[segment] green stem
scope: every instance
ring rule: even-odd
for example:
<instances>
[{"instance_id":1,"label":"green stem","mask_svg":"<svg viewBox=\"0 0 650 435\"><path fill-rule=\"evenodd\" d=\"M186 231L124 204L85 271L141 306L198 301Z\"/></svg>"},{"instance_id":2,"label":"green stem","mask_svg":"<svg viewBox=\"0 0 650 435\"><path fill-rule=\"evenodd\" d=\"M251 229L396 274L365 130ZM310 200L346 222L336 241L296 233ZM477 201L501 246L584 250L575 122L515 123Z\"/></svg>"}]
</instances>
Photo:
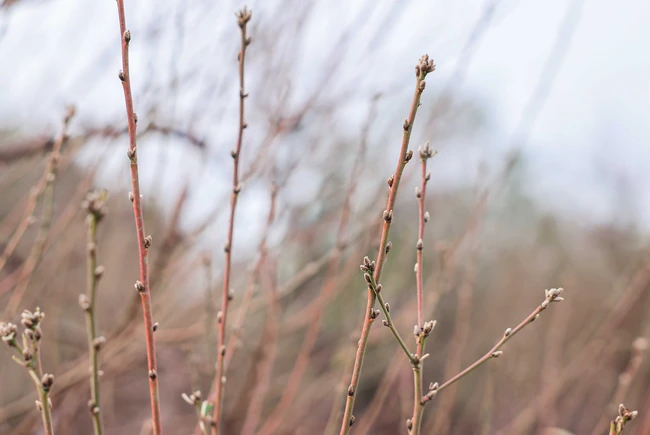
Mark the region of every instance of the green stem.
<instances>
[{"instance_id":1,"label":"green stem","mask_svg":"<svg viewBox=\"0 0 650 435\"><path fill-rule=\"evenodd\" d=\"M95 310L98 279L96 272L97 267L96 254L96 233L98 220L95 214L89 213L87 217L87 238L88 242L87 269L87 295L89 304L85 312L86 325L91 372L90 377L91 401L90 412L93 423L94 433L97 435L102 435L103 431L101 419L101 411L99 385L99 349L96 343L97 336L96 331Z\"/></svg>"},{"instance_id":2,"label":"green stem","mask_svg":"<svg viewBox=\"0 0 650 435\"><path fill-rule=\"evenodd\" d=\"M39 392L39 397L41 404L41 412L45 433L47 435L53 435L54 433L52 421L51 410L49 404L49 393L45 391L41 385L37 385Z\"/></svg>"},{"instance_id":3,"label":"green stem","mask_svg":"<svg viewBox=\"0 0 650 435\"><path fill-rule=\"evenodd\" d=\"M39 350L39 343L35 341L32 345L33 358L27 366L29 373L33 380L36 388L38 392L40 404L39 409L42 417L45 435L54 435L50 405L49 402L49 392L44 389L41 380L43 376Z\"/></svg>"},{"instance_id":4,"label":"green stem","mask_svg":"<svg viewBox=\"0 0 650 435\"><path fill-rule=\"evenodd\" d=\"M383 298L382 294L377 292L377 285L372 276L369 273L370 281L369 285L376 297L380 304L380 307L385 317L386 321L386 325L391 331L410 362L415 365L415 360L404 341L395 327L392 320L390 313L387 308Z\"/></svg>"},{"instance_id":5,"label":"green stem","mask_svg":"<svg viewBox=\"0 0 650 435\"><path fill-rule=\"evenodd\" d=\"M417 352L418 360L418 364L413 364L414 386L414 403L412 421L411 419L412 428L409 433L412 435L420 435L424 407L426 402L423 400L422 385L422 375L423 361L421 358L423 354L425 345L426 337L423 333L418 338Z\"/></svg>"}]
</instances>

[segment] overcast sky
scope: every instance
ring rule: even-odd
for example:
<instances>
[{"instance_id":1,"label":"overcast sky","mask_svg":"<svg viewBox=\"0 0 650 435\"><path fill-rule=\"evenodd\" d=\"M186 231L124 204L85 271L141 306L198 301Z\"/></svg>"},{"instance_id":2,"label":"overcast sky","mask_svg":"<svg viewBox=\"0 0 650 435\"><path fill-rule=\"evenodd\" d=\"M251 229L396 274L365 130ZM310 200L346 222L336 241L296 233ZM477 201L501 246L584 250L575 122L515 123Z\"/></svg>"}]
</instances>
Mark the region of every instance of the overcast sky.
<instances>
[{"instance_id":1,"label":"overcast sky","mask_svg":"<svg viewBox=\"0 0 650 435\"><path fill-rule=\"evenodd\" d=\"M364 89L393 89L409 82L403 98L389 100L401 110L380 110L379 118L407 112L414 62L422 53L430 53L437 65L431 99L448 85L454 95L470 96L485 106L487 125L471 141L482 157L501 156L510 146L521 147L529 167L530 190L544 199L548 206L572 216L608 221L620 211L620 194L631 195L633 210L646 228L650 228L650 124L647 119L650 112L650 1L642 0L609 1L605 0L497 0L492 16L485 13L485 1L427 0L372 2L372 7L361 1L319 0L306 22L300 38L294 71L297 97L311 93L337 37L357 18L357 31L352 37L359 48L349 47L342 53L339 77L357 77L361 67ZM123 96L116 77L120 60L116 9L114 0L22 0L0 15L0 127L19 127L31 135L56 130L64 105L73 101L78 107L78 124L95 125L123 120ZM237 33L233 14L242 4L233 1L127 0L127 21L133 34L132 73L136 95L151 85L141 78L154 76L154 87L169 84L170 74L193 73L186 60L200 58L201 74L191 77L191 83L164 116L186 123L185 112L204 91L208 78L227 75L235 86L233 54L237 49ZM216 129L209 117L236 107L236 98L204 108L207 115L193 126L199 135L219 144L230 142L234 129ZM272 17L282 25L282 15L290 18L302 2L250 2L254 18L263 24ZM451 143L441 144L438 172L455 181L464 170L463 158ZM365 116L344 116L351 129L358 130ZM158 42L153 52L137 41L145 36ZM469 37L478 28L481 37L464 52ZM483 31L477 21L488 26ZM249 56L255 57L254 44Z\"/></svg>"}]
</instances>

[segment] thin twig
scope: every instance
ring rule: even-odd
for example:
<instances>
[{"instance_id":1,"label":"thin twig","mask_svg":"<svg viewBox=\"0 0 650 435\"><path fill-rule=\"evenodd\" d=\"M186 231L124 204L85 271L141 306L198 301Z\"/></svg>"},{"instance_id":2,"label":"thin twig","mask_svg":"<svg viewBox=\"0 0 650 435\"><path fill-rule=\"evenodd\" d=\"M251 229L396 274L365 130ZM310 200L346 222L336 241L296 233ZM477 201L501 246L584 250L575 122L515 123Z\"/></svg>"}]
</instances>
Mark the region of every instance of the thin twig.
<instances>
[{"instance_id":1,"label":"thin twig","mask_svg":"<svg viewBox=\"0 0 650 435\"><path fill-rule=\"evenodd\" d=\"M45 189L42 196L42 209L38 234L30 252L29 256L20 272L18 279L17 285L8 302L5 311L5 316L10 317L14 315L21 303L30 281L36 268L42 259L49 236L54 208L54 192L56 172L55 165L52 165L48 175Z\"/></svg>"},{"instance_id":2,"label":"thin twig","mask_svg":"<svg viewBox=\"0 0 650 435\"><path fill-rule=\"evenodd\" d=\"M255 387L251 393L251 397L244 421L244 425L241 430L241 435L250 435L254 434L260 420L262 413L264 401L268 392L272 375L273 364L276 358L278 343L279 320L281 308L278 299L276 278L275 275L276 267L273 267L270 278L270 289L268 297L269 301L269 310L265 327L265 334L263 338L263 349L261 358L258 362L257 369L256 383Z\"/></svg>"},{"instance_id":3,"label":"thin twig","mask_svg":"<svg viewBox=\"0 0 650 435\"><path fill-rule=\"evenodd\" d=\"M101 405L99 387L99 353L105 342L105 337L97 337L96 324L96 300L98 283L104 272L103 266L97 266L97 225L104 215L104 207L107 197L107 191L94 191L89 194L83 204L88 213L86 218L87 232L87 293L80 295L79 302L85 314L89 355L90 359L90 376L91 398L88 408L92 418L95 435L101 435L103 431L101 415Z\"/></svg>"},{"instance_id":4,"label":"thin twig","mask_svg":"<svg viewBox=\"0 0 650 435\"><path fill-rule=\"evenodd\" d=\"M216 320L216 315L215 302L213 293L212 262L212 258L209 253L205 253L203 260L203 264L206 274L206 282L204 303L205 315L205 334L206 354L207 360L211 362L216 360L217 339L215 330ZM214 367L212 370L210 379L213 379L216 374Z\"/></svg>"},{"instance_id":5,"label":"thin twig","mask_svg":"<svg viewBox=\"0 0 650 435\"><path fill-rule=\"evenodd\" d=\"M325 305L334 292L336 287L340 287L341 274L339 273L342 254L349 221L351 213L352 197L356 189L358 181L358 175L361 169L367 146L367 140L370 128L376 115L376 103L379 96L375 96L372 101L368 116L363 128L360 146L352 166L341 212L336 235L335 247L338 251L330 259L318 296L313 304L317 308L309 318L308 328L286 385L278 405L275 407L259 432L261 434L269 434L274 433L286 414L297 394L305 372L308 366L310 357L317 340L321 328ZM304 311L310 310L308 306Z\"/></svg>"},{"instance_id":6,"label":"thin twig","mask_svg":"<svg viewBox=\"0 0 650 435\"><path fill-rule=\"evenodd\" d=\"M522 329L537 319L540 313L546 309L550 303L563 301L561 295L564 289L560 288L554 288L549 290L545 290L545 299L529 316L514 328L507 328L504 333L502 338L484 355L464 370L445 382L441 386L436 383L432 383L429 388L429 392L421 400L426 403L433 399L439 392L447 388L466 376L489 360L500 356L503 352L499 349L509 340Z\"/></svg>"},{"instance_id":7,"label":"thin twig","mask_svg":"<svg viewBox=\"0 0 650 435\"><path fill-rule=\"evenodd\" d=\"M146 346L147 350L149 384L152 419L152 428L154 435L158 435L162 433L160 409L158 374L154 333L156 327L153 320L148 259L152 238L146 235L144 224L142 200L140 188L136 141L136 131L137 117L134 111L129 66L129 44L131 40L131 32L126 27L124 0L117 0L121 41L122 71L118 74L123 86L128 125L129 143L128 155L130 162L132 189L130 199L132 203L137 236L139 259L140 279L134 284L141 297L145 329Z\"/></svg>"},{"instance_id":8,"label":"thin twig","mask_svg":"<svg viewBox=\"0 0 650 435\"><path fill-rule=\"evenodd\" d=\"M372 275L375 267L374 262L370 262L369 258L365 256L364 263L361 267L364 272L364 277L368 285L369 289L373 291L377 300L379 301L380 306L385 318L382 322L384 326L388 327L392 333L411 364L414 364L416 356L409 351L408 347L395 327L391 317L389 305L385 302L381 293L382 286L376 283ZM375 320L379 315L379 311L375 310L370 316Z\"/></svg>"},{"instance_id":9,"label":"thin twig","mask_svg":"<svg viewBox=\"0 0 650 435\"><path fill-rule=\"evenodd\" d=\"M408 118L404 121L402 143L396 169L394 175L390 177L388 181L390 189L386 208L383 213L384 221L373 278L376 283L380 282L381 273L387 252L388 240L393 214L393 209L403 171L406 164L411 158L413 153L408 148L415 118L420 104L420 99L426 85L425 78L427 74L433 72L435 68L434 62L425 54L415 67L416 83L414 94ZM353 409L357 391L371 327L374 320L373 316L376 296L376 292L369 288L367 299L364 321L355 358L352 375L348 391L345 410L341 424L340 435L346 435L350 432L350 428L354 422Z\"/></svg>"},{"instance_id":10,"label":"thin twig","mask_svg":"<svg viewBox=\"0 0 650 435\"><path fill-rule=\"evenodd\" d=\"M472 294L476 279L478 258L478 243L476 233L479 219L471 219L471 226L466 234L470 244L466 270L457 293L457 309L454 330L451 337L451 342L445 364L445 377L451 377L462 368L462 354L468 340L470 333ZM440 435L449 433L453 408L456 396L455 388L451 388L441 399L436 412L434 428L428 432L434 435ZM481 214L487 199L488 194L486 190L479 196L476 206L477 213Z\"/></svg>"},{"instance_id":11,"label":"thin twig","mask_svg":"<svg viewBox=\"0 0 650 435\"><path fill-rule=\"evenodd\" d=\"M620 403L625 397L632 383L638 372L642 362L644 352L647 347L647 341L644 337L639 337L632 343L632 353L630 359L624 372L619 375L618 382L615 390L612 395L611 400L605 408L600 420L593 430L592 435L600 434L607 423L611 410L616 407L615 403Z\"/></svg>"},{"instance_id":12,"label":"thin twig","mask_svg":"<svg viewBox=\"0 0 650 435\"><path fill-rule=\"evenodd\" d=\"M236 320L232 328L231 336L226 347L226 355L224 363L225 371L227 371L241 336L243 327L256 289L257 289L262 269L268 257L268 239L272 225L275 220L278 189L277 185L273 184L271 190L271 202L267 217L266 226L262 238L258 247L258 257L249 278L245 292L238 310Z\"/></svg>"},{"instance_id":13,"label":"thin twig","mask_svg":"<svg viewBox=\"0 0 650 435\"><path fill-rule=\"evenodd\" d=\"M421 165L421 187L414 189L418 200L418 239L416 245L417 262L415 266L417 299L417 324L414 330L417 344L416 356L411 359L414 377L414 400L412 417L407 423L407 427L412 435L420 435L424 404L421 399L422 395L422 375L424 355L424 347L427 336L435 326L435 322L423 323L423 265L424 231L425 225L429 219L429 214L425 210L426 187L431 175L427 170L427 161L435 155L428 142L419 150Z\"/></svg>"},{"instance_id":14,"label":"thin twig","mask_svg":"<svg viewBox=\"0 0 650 435\"><path fill-rule=\"evenodd\" d=\"M593 335L593 339L579 351L563 369L553 378L553 383L533 399L527 406L517 413L516 417L501 429L500 433L516 435L527 432L535 422L540 411L544 409L572 380L584 373L584 367L590 365L590 361L596 361L600 359L603 352L609 347L604 344L609 342L609 336L616 333L632 308L637 304L644 294L650 279L650 262L646 261L634 275L627 286L618 297L607 317L600 322L597 330Z\"/></svg>"},{"instance_id":15,"label":"thin twig","mask_svg":"<svg viewBox=\"0 0 650 435\"><path fill-rule=\"evenodd\" d=\"M0 272L3 269L7 261L22 238L27 228L33 221L33 213L39 198L48 185L52 185L57 169L60 156L60 151L63 144L67 139L67 131L69 123L75 113L75 106L69 106L65 115L61 132L54 142L52 150L49 157L46 169L34 188L30 192L29 199L22 218L18 227L13 233L3 252L0 256Z\"/></svg>"},{"instance_id":16,"label":"thin twig","mask_svg":"<svg viewBox=\"0 0 650 435\"><path fill-rule=\"evenodd\" d=\"M79 209L79 204L87 193L93 181L96 171L95 167L91 172L78 186L74 194L47 233L45 243L41 251L41 257L44 258L53 246L53 241L57 240L59 235L65 231L72 223ZM20 277L22 274L22 269L17 269L11 273L7 274L4 278L0 279L0 297L7 292L20 281Z\"/></svg>"},{"instance_id":17,"label":"thin twig","mask_svg":"<svg viewBox=\"0 0 650 435\"><path fill-rule=\"evenodd\" d=\"M215 383L215 399L212 434L216 435L221 434L223 402L223 392L225 384L224 358L226 351L226 334L227 314L230 297L231 253L232 253L234 229L234 220L237 201L241 188L239 177L239 166L244 129L248 126L245 120L245 100L248 96L245 91L245 82L244 78L246 49L251 44L251 38L247 36L247 25L252 16L250 11L245 7L236 14L241 32L241 47L238 55L240 88L239 93L239 129L236 147L232 152L234 164L232 194L227 239L224 249L225 253L225 262L221 313L217 315L219 323L218 343L219 347L217 357Z\"/></svg>"}]
</instances>

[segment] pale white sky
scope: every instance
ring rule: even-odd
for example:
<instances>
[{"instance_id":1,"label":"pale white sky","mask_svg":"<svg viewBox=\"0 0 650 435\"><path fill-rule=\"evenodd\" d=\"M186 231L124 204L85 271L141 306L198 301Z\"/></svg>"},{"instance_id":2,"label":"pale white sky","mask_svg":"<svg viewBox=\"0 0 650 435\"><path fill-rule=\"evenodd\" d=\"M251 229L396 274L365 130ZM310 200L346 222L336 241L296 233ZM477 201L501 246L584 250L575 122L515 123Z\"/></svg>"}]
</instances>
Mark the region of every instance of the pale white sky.
<instances>
[{"instance_id":1,"label":"pale white sky","mask_svg":"<svg viewBox=\"0 0 650 435\"><path fill-rule=\"evenodd\" d=\"M575 217L598 221L611 219L620 210L619 191L611 189L613 179L628 187L635 211L646 229L650 227L650 125L647 118L650 111L650 2L643 0L608 1L604 0L498 0L489 27L473 47L475 53L460 84L456 70L464 45L484 9L486 1L421 0L377 2L318 0L291 51L277 49L276 57L294 56L289 69L280 71L291 80L296 106L319 85L331 48L350 23L356 22L351 44L341 51L341 64L335 79L327 85L326 94L339 92L356 83L364 95L352 95L335 116L337 126L355 136L364 120L367 95L377 89L397 92L378 108L382 128L394 123L398 129L384 129L396 140L410 100L413 66L420 54L430 53L439 69L431 76L423 104L431 103L449 82L454 95L484 104L486 125L475 135L437 144L441 151L433 168L439 185L470 181L477 171L468 162L501 160L546 66L569 7L575 7L576 26L566 48L566 58L550 66L559 68L523 145L531 191L549 207ZM119 67L119 37L115 1L55 0L22 0L8 11L0 11L0 26L5 30L0 41L0 127L19 127L28 133L54 132L65 104L75 102L79 114L76 127L123 122L123 97L117 74ZM233 143L236 94L220 94L217 89L236 89L237 32L233 12L243 4L235 1L173 0L127 1L127 21L133 35L131 59L137 112L145 111L144 105L159 104L162 117L184 127L192 123L192 130L215 146L208 158L215 166L210 171L193 173L208 196L215 197L216 182L230 176L230 161L219 162ZM250 1L254 22L263 27L290 27L305 2ZM167 188L174 191L178 175L191 173L206 157L172 147L165 167ZM264 94L273 93L255 73L271 73L267 66L254 63L265 41L256 41L250 50L251 106L264 99ZM175 73L186 79L176 95L168 84ZM196 100L214 91L214 101L202 106L197 117ZM124 163L121 148L115 162L106 162L107 173ZM254 122L247 133L250 141L258 139ZM305 199L315 189L301 183ZM148 90L149 98L142 102L139 96ZM197 205L203 202L200 194L193 199ZM256 208L263 209L265 202L254 202Z\"/></svg>"}]
</instances>

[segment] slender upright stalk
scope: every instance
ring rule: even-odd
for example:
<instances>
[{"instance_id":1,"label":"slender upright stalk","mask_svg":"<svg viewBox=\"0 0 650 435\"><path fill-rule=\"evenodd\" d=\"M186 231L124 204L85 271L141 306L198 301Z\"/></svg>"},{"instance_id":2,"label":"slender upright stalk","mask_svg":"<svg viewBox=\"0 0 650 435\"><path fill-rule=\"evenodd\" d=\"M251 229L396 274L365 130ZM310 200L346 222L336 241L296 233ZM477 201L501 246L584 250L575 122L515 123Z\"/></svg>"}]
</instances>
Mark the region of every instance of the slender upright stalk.
<instances>
[{"instance_id":1,"label":"slender upright stalk","mask_svg":"<svg viewBox=\"0 0 650 435\"><path fill-rule=\"evenodd\" d=\"M215 301L213 293L212 263L212 259L210 255L206 253L203 259L203 264L205 268L206 274L205 303L205 322L206 356L208 361L216 361L216 356L217 345L216 342L216 316ZM214 365L211 369L211 374L210 379L213 379L216 375L215 368Z\"/></svg>"},{"instance_id":2,"label":"slender upright stalk","mask_svg":"<svg viewBox=\"0 0 650 435\"><path fill-rule=\"evenodd\" d=\"M95 309L98 282L103 274L103 267L97 265L97 226L104 214L103 206L107 197L106 191L96 191L89 194L83 204L88 213L86 218L87 234L87 291L85 295L81 295L79 301L85 314L88 346L90 361L90 381L91 399L88 407L93 422L94 434L99 435L103 433L101 414L101 405L99 387L99 353L105 341L104 337L97 337Z\"/></svg>"},{"instance_id":3,"label":"slender upright stalk","mask_svg":"<svg viewBox=\"0 0 650 435\"><path fill-rule=\"evenodd\" d=\"M374 282L379 283L385 257L387 253L388 240L396 197L405 164L411 159L413 152L408 150L412 129L420 103L420 99L426 85L425 78L427 74L434 71L435 65L425 54L419 61L415 69L416 77L416 82L414 94L408 118L404 122L402 143L395 173L389 178L388 182L390 189L386 208L383 213L384 221L374 275ZM345 410L341 424L340 435L345 435L350 432L350 428L354 422L353 409L357 391L371 327L374 320L374 307L376 299L376 292L368 288L367 303L364 320L356 354L350 384L348 389Z\"/></svg>"},{"instance_id":4,"label":"slender upright stalk","mask_svg":"<svg viewBox=\"0 0 650 435\"><path fill-rule=\"evenodd\" d=\"M131 40L131 32L126 27L124 4L124 0L117 0L121 41L122 67L119 76L123 86L128 124L129 146L127 154L130 161L132 188L130 199L132 203L137 236L140 274L140 279L134 284L141 297L145 328L150 396L152 419L152 427L154 435L158 435L162 433L159 397L159 391L154 332L155 328L153 319L149 277L148 251L151 245L152 240L151 236L146 236L143 217L142 198L140 189L136 140L136 133L137 117L134 111L129 66L129 44Z\"/></svg>"},{"instance_id":5,"label":"slender upright stalk","mask_svg":"<svg viewBox=\"0 0 650 435\"><path fill-rule=\"evenodd\" d=\"M41 413L44 429L46 435L52 435L54 434L50 403L49 394L49 390L45 388L35 375L35 371L30 371L30 374L34 380L37 387L39 396L39 400L37 406Z\"/></svg>"},{"instance_id":6,"label":"slender upright stalk","mask_svg":"<svg viewBox=\"0 0 650 435\"><path fill-rule=\"evenodd\" d=\"M427 161L434 155L434 151L430 147L428 142L419 150L421 165L421 183L419 188L416 187L415 193L418 200L418 239L416 244L417 258L417 262L415 267L416 277L417 305L417 315L418 323L415 329L417 346L416 355L412 362L414 379L414 397L413 414L409 424L408 424L411 435L419 435L421 427L423 413L424 403L422 403L422 371L425 341L428 334L425 334L425 325L423 322L423 265L424 233L425 223L429 221L429 216L425 209L426 187L431 175L427 170ZM427 322L426 329L433 329L435 323L431 324Z\"/></svg>"},{"instance_id":7,"label":"slender upright stalk","mask_svg":"<svg viewBox=\"0 0 650 435\"><path fill-rule=\"evenodd\" d=\"M414 390L414 399L413 414L411 419L407 420L407 428L411 435L419 435L421 426L424 406L422 399L422 361L418 358L418 364L412 364L413 368ZM417 345L417 350L418 354L423 353L426 336L423 334L418 338Z\"/></svg>"},{"instance_id":8,"label":"slender upright stalk","mask_svg":"<svg viewBox=\"0 0 650 435\"><path fill-rule=\"evenodd\" d=\"M61 131L53 143L52 150L49 157L46 169L34 188L30 192L28 202L19 226L13 233L0 257L0 272L3 269L7 261L19 243L28 227L33 222L33 213L35 209L39 198L46 188L53 185L55 175L57 171L60 158L60 152L63 145L67 139L67 131L70 122L75 113L75 106L69 106L63 121L63 125ZM14 314L13 310L6 309L5 316Z\"/></svg>"},{"instance_id":9,"label":"slender upright stalk","mask_svg":"<svg viewBox=\"0 0 650 435\"><path fill-rule=\"evenodd\" d=\"M308 314L308 327L299 351L295 358L295 363L288 378L282 396L262 427L258 432L258 435L263 435L275 433L279 425L286 420L285 416L298 393L304 375L309 365L311 356L321 330L324 307L336 287L341 282L341 276L338 272L341 268L341 258L351 210L352 198L357 186L357 176L361 170L361 164L366 151L368 133L376 115L376 102L378 97L374 96L363 130L358 152L352 166L348 185L341 210L336 236L335 245L339 251L329 260L325 277L317 297L314 301L316 309L313 313L309 313L309 307L302 310ZM335 423L338 424L338 417Z\"/></svg>"},{"instance_id":10,"label":"slender upright stalk","mask_svg":"<svg viewBox=\"0 0 650 435\"><path fill-rule=\"evenodd\" d=\"M226 331L228 304L231 298L230 291L231 257L233 243L235 211L239 194L241 190L241 185L239 179L239 163L244 130L247 126L245 119L245 100L248 95L245 91L245 82L244 78L246 49L251 44L251 38L247 36L247 24L252 16L251 12L245 7L237 13L238 24L241 31L241 47L238 55L240 88L239 93L240 100L239 113L239 129L236 147L231 153L234 161L233 181L230 205L230 212L227 239L224 247L225 255L225 262L221 313L217 315L219 323L218 344L215 383L215 402L213 414L213 426L212 431L213 435L221 434L223 416L223 397L226 378L224 367L224 359L226 351Z\"/></svg>"}]
</instances>

